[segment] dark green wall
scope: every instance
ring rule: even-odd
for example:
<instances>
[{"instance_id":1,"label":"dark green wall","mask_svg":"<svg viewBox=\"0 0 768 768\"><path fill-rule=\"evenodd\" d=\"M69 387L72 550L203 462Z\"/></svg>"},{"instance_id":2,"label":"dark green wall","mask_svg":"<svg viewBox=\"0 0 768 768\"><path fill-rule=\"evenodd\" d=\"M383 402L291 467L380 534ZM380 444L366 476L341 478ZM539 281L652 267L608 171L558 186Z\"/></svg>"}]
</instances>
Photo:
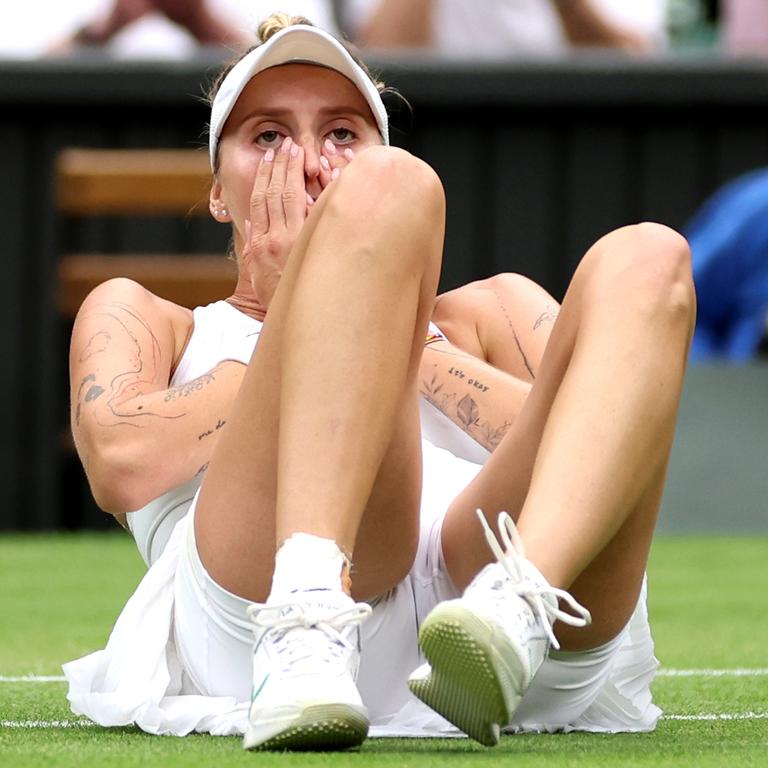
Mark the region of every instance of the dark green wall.
<instances>
[{"instance_id":1,"label":"dark green wall","mask_svg":"<svg viewBox=\"0 0 768 768\"><path fill-rule=\"evenodd\" d=\"M411 101L412 113L400 108L395 116L394 141L427 159L443 177L449 202L443 289L503 270L523 271L560 297L581 252L600 235L619 225L649 218L680 228L702 200L722 182L742 172L768 163L768 63L697 58L630 61L605 54L586 54L566 61L458 62L411 59L380 60L377 67ZM210 223L198 220L137 222L97 221L81 226L59 221L52 206L51 169L56 152L63 146L203 147L207 111L200 95L220 62L207 52L196 61L178 64L117 62L96 58L41 62L0 61L0 166L3 178L0 223L3 275L0 285L0 340L4 359L0 372L0 460L4 475L0 528L49 528L100 524L75 463L61 458L60 439L66 428L66 347L68 330L53 309L53 270L61 248L104 250L223 250L226 238Z\"/></svg>"}]
</instances>

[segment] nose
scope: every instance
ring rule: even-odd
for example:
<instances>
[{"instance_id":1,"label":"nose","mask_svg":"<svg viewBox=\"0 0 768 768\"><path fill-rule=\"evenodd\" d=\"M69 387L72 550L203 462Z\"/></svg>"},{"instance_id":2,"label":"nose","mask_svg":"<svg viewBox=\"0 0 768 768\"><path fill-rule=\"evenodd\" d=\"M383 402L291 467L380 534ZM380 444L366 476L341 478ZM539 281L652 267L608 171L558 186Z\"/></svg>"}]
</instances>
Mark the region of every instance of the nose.
<instances>
[{"instance_id":1,"label":"nose","mask_svg":"<svg viewBox=\"0 0 768 768\"><path fill-rule=\"evenodd\" d=\"M316 197L320 191L320 183L319 179L321 168L320 160L322 143L318 138L307 136L297 141L304 151L304 170L306 186L309 193Z\"/></svg>"}]
</instances>

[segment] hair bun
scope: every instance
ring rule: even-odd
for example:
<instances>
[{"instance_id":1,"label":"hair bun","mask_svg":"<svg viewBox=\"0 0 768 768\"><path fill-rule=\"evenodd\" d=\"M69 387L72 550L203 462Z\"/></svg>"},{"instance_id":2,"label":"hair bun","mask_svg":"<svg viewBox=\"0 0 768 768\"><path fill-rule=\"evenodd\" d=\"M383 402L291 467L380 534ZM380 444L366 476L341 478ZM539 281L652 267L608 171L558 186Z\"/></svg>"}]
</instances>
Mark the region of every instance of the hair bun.
<instances>
[{"instance_id":1,"label":"hair bun","mask_svg":"<svg viewBox=\"0 0 768 768\"><path fill-rule=\"evenodd\" d=\"M282 12L275 12L263 20L259 25L257 31L257 39L259 44L265 43L274 35L287 27L295 25L303 25L314 26L313 22L302 16L295 16Z\"/></svg>"}]
</instances>

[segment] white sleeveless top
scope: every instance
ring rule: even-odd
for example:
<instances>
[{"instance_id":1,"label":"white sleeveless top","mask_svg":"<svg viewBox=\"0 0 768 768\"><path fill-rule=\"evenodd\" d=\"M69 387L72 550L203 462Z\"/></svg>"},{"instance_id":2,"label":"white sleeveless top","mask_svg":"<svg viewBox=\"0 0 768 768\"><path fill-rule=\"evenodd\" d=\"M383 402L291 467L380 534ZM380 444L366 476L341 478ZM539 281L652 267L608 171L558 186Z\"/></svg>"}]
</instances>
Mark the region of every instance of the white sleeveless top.
<instances>
[{"instance_id":1,"label":"white sleeveless top","mask_svg":"<svg viewBox=\"0 0 768 768\"><path fill-rule=\"evenodd\" d=\"M219 301L193 310L193 330L187 345L170 382L171 387L181 385L195 379L209 371L222 361L235 360L247 365L260 335L262 323L241 312L225 301ZM186 514L202 481L203 473L159 497L142 508L127 515L127 523L143 559L148 566L152 565L160 556L176 523Z\"/></svg>"},{"instance_id":2,"label":"white sleeveless top","mask_svg":"<svg viewBox=\"0 0 768 768\"><path fill-rule=\"evenodd\" d=\"M248 365L261 331L263 323L250 317L223 300L193 310L193 331L169 385L176 386L189 382L211 370L222 361L235 360ZM187 512L201 483L203 474L199 475L155 499L142 508L127 515L127 523L142 557L149 567L161 556L175 525ZM455 455L478 464L484 464L490 454L436 408L420 397L421 426L424 440L434 446L446 449ZM429 330L440 332L432 323Z\"/></svg>"}]
</instances>

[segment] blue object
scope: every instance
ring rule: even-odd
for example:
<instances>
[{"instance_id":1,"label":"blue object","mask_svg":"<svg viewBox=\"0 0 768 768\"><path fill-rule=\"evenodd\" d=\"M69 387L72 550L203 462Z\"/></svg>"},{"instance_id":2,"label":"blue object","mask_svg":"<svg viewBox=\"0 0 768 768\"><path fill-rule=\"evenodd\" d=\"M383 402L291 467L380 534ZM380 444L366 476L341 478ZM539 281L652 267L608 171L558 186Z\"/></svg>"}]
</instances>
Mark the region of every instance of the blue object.
<instances>
[{"instance_id":1,"label":"blue object","mask_svg":"<svg viewBox=\"0 0 768 768\"><path fill-rule=\"evenodd\" d=\"M718 359L744 363L754 357L766 332L766 318L768 314L768 169L760 169L741 176L725 185L706 201L684 230L692 249L694 279L698 303L698 314L691 354L691 361Z\"/></svg>"}]
</instances>

